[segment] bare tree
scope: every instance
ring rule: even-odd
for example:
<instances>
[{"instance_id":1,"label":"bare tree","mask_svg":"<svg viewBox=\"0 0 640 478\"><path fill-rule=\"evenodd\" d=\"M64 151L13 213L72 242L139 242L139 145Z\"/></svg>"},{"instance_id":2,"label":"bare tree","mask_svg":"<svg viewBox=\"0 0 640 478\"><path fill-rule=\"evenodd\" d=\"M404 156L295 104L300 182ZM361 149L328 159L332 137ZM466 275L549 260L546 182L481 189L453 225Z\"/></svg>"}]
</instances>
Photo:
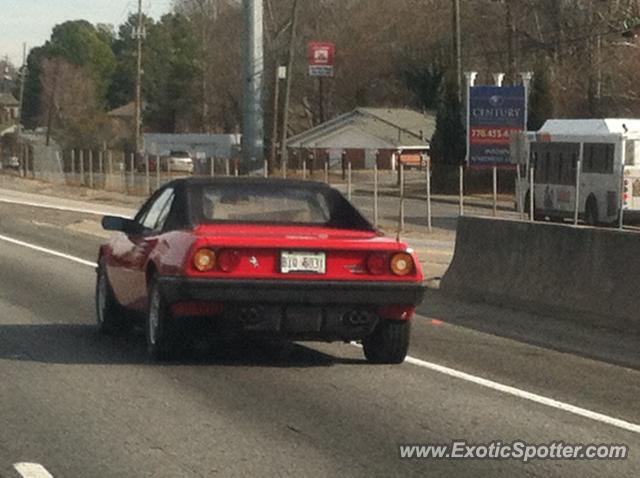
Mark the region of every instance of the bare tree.
<instances>
[{"instance_id":1,"label":"bare tree","mask_svg":"<svg viewBox=\"0 0 640 478\"><path fill-rule=\"evenodd\" d=\"M104 114L98 98L95 80L86 68L80 67L60 58L43 59L41 81L43 90L41 110L46 117L41 120L48 125L48 135L53 134L64 143L77 144L84 143L88 146L100 143L100 139L107 139L102 137L107 134Z\"/></svg>"},{"instance_id":2,"label":"bare tree","mask_svg":"<svg viewBox=\"0 0 640 478\"><path fill-rule=\"evenodd\" d=\"M508 82L519 82L519 72L544 68L549 80L555 113L563 117L626 114L640 114L640 89L636 85L640 53L634 35L623 37L623 32L636 29L640 23L640 2L635 0L466 0L461 5L462 57L463 69L481 71L480 82L491 82L491 72L509 72ZM415 86L434 89L429 80L409 85L406 79L421 75L439 77L439 72L451 70L451 2L435 0L308 0L302 3L299 34L295 47L295 82L292 89L291 128L294 133L312 126L318 117L317 84L307 73L306 59L307 43L312 40L333 41L337 46L336 76L325 83L327 117L332 117L358 106L399 106L422 107L429 103ZM214 129L226 130L239 123L240 81L240 50L238 41L242 20L238 2L218 0L218 10L215 16L203 9L211 0L177 0L176 4L196 20L206 22L206 72L202 94L208 107L208 120ZM288 32L291 21L291 0L265 0L266 68L270 71L286 57ZM266 75L268 89L273 87L274 75Z\"/></svg>"}]
</instances>

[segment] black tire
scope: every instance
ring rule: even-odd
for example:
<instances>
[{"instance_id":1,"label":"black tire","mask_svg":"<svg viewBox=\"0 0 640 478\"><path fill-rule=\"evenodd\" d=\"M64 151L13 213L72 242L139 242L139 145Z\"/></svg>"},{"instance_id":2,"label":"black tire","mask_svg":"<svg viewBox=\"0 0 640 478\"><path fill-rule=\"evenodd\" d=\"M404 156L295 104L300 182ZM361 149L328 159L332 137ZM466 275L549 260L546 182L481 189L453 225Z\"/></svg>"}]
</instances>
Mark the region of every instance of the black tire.
<instances>
[{"instance_id":1,"label":"black tire","mask_svg":"<svg viewBox=\"0 0 640 478\"><path fill-rule=\"evenodd\" d=\"M145 323L145 332L147 347L147 352L150 358L157 361L169 360L175 356L176 348L175 326L173 319L161 293L156 281L152 280L149 287L148 299L149 299L147 315Z\"/></svg>"},{"instance_id":2,"label":"black tire","mask_svg":"<svg viewBox=\"0 0 640 478\"><path fill-rule=\"evenodd\" d=\"M585 210L585 220L586 224L592 226L596 226L599 224L597 204L596 199L590 198L587 202Z\"/></svg>"},{"instance_id":3,"label":"black tire","mask_svg":"<svg viewBox=\"0 0 640 478\"><path fill-rule=\"evenodd\" d=\"M399 364L403 362L407 356L410 339L411 321L397 321L385 320L380 322L373 333L368 337L364 339L362 343L365 357L370 363L381 364Z\"/></svg>"},{"instance_id":4,"label":"black tire","mask_svg":"<svg viewBox=\"0 0 640 478\"><path fill-rule=\"evenodd\" d=\"M104 266L100 264L97 271L95 296L96 320L98 330L101 334L108 335L119 335L123 333L127 330L127 323L125 310L117 301L105 270Z\"/></svg>"}]
</instances>

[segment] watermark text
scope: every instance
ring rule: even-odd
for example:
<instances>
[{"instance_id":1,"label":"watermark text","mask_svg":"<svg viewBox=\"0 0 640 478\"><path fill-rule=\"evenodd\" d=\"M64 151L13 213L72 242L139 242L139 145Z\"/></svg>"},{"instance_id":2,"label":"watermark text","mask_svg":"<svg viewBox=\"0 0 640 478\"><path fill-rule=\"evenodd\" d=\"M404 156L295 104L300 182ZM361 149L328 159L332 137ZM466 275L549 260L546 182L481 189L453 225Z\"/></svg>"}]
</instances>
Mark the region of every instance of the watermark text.
<instances>
[{"instance_id":1,"label":"watermark text","mask_svg":"<svg viewBox=\"0 0 640 478\"><path fill-rule=\"evenodd\" d=\"M446 444L399 445L400 459L439 460L518 460L526 463L537 460L625 460L629 454L629 446L622 444L573 444L557 441L549 443L535 444L519 441L508 443L497 441L481 444L473 444L463 440L455 440Z\"/></svg>"}]
</instances>

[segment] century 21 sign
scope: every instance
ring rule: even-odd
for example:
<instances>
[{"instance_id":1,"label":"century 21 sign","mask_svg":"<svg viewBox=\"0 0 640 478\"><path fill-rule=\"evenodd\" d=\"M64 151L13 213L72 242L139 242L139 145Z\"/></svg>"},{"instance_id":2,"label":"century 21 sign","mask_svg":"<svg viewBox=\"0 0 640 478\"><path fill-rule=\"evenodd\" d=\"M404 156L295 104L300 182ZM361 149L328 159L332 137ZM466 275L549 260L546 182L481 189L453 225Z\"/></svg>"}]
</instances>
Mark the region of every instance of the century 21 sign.
<instances>
[{"instance_id":1,"label":"century 21 sign","mask_svg":"<svg viewBox=\"0 0 640 478\"><path fill-rule=\"evenodd\" d=\"M525 88L521 86L509 87L487 86L470 87L469 116L469 166L483 167L502 166L510 166L510 138L512 133L524 131L526 114Z\"/></svg>"}]
</instances>

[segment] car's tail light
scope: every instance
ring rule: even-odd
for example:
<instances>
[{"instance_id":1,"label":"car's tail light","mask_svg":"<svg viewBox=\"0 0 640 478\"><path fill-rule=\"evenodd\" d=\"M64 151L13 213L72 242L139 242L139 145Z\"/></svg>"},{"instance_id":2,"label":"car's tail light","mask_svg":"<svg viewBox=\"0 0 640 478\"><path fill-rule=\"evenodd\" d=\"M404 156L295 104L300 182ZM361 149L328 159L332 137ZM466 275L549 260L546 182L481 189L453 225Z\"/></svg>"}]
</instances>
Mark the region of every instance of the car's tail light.
<instances>
[{"instance_id":1,"label":"car's tail light","mask_svg":"<svg viewBox=\"0 0 640 478\"><path fill-rule=\"evenodd\" d=\"M231 272L237 268L240 262L240 255L237 251L233 250L224 250L219 253L218 258L218 266L221 271L226 272Z\"/></svg>"},{"instance_id":2,"label":"car's tail light","mask_svg":"<svg viewBox=\"0 0 640 478\"><path fill-rule=\"evenodd\" d=\"M216 267L216 255L214 251L210 249L203 248L197 251L194 255L193 260L193 264L196 269L200 272L208 272L212 270Z\"/></svg>"},{"instance_id":3,"label":"car's tail light","mask_svg":"<svg viewBox=\"0 0 640 478\"><path fill-rule=\"evenodd\" d=\"M396 275L401 276L405 276L410 274L414 271L415 267L412 256L408 253L402 252L394 255L391 259L390 265L392 272Z\"/></svg>"},{"instance_id":4,"label":"car's tail light","mask_svg":"<svg viewBox=\"0 0 640 478\"><path fill-rule=\"evenodd\" d=\"M375 253L368 256L366 263L367 270L370 274L375 275L381 275L388 271L388 256L385 254Z\"/></svg>"}]
</instances>

